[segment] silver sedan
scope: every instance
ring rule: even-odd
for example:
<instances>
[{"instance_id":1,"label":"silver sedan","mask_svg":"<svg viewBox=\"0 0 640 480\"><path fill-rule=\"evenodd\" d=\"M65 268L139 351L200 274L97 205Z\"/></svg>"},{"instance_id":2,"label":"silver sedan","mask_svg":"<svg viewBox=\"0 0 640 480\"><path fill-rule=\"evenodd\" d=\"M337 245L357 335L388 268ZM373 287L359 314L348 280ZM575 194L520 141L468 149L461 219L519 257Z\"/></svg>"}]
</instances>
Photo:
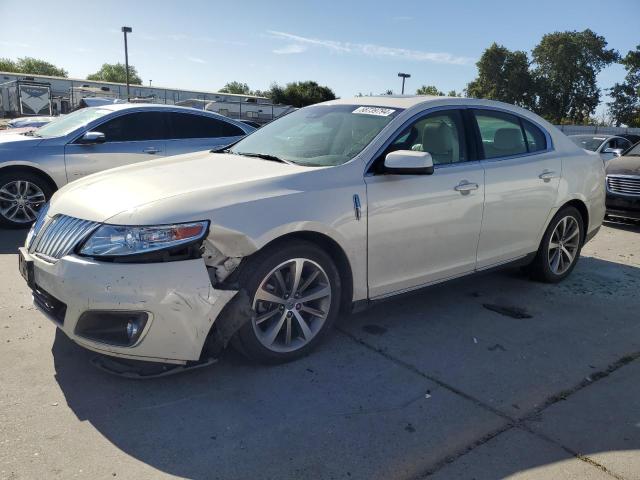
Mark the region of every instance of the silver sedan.
<instances>
[{"instance_id":1,"label":"silver sedan","mask_svg":"<svg viewBox=\"0 0 640 480\"><path fill-rule=\"evenodd\" d=\"M83 109L53 121L37 130L0 136L0 226L24 227L32 224L40 209L56 190L69 182L99 171L161 157L217 148L233 143L255 130L250 126L211 112L173 106L137 104L115 104Z\"/></svg>"}]
</instances>

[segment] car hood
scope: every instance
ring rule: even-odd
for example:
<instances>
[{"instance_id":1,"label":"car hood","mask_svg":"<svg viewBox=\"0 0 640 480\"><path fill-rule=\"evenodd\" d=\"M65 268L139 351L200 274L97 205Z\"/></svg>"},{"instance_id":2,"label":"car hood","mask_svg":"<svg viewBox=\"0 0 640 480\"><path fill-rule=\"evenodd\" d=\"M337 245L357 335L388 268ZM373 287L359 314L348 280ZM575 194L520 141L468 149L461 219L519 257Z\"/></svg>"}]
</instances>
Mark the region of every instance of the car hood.
<instances>
[{"instance_id":1,"label":"car hood","mask_svg":"<svg viewBox=\"0 0 640 480\"><path fill-rule=\"evenodd\" d=\"M270 185L275 185L274 178L284 177L315 169L231 154L216 154L206 151L154 160L109 170L82 178L65 186L55 194L51 200L49 215L63 214L92 221L105 222L117 215L128 212L112 223L127 223L127 217L138 224L167 223L194 220L193 216L214 209L218 206L261 195L266 181ZM154 211L145 218L139 214L141 210ZM153 204L161 201L161 207L154 209Z\"/></svg>"},{"instance_id":2,"label":"car hood","mask_svg":"<svg viewBox=\"0 0 640 480\"><path fill-rule=\"evenodd\" d=\"M24 132L24 130L20 129L16 132L12 132L13 129L2 130L0 137L0 150L14 149L19 148L28 148L39 144L44 139L37 137L24 135L19 132ZM34 130L32 128L28 130Z\"/></svg>"},{"instance_id":3,"label":"car hood","mask_svg":"<svg viewBox=\"0 0 640 480\"><path fill-rule=\"evenodd\" d=\"M609 174L634 175L640 175L640 157L636 156L622 156L613 159L608 162L606 168L606 173Z\"/></svg>"}]
</instances>

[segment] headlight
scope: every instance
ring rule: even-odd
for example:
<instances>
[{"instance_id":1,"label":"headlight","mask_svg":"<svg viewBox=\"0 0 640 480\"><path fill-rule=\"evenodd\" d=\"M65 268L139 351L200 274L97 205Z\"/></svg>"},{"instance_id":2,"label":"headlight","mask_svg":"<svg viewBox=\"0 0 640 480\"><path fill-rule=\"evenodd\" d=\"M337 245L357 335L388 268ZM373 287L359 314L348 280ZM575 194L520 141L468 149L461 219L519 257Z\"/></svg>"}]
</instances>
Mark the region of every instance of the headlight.
<instances>
[{"instance_id":1,"label":"headlight","mask_svg":"<svg viewBox=\"0 0 640 480\"><path fill-rule=\"evenodd\" d=\"M102 225L84 242L79 251L80 255L99 257L124 257L171 249L193 243L203 238L209 226L207 221L189 223L154 226L134 226Z\"/></svg>"}]
</instances>

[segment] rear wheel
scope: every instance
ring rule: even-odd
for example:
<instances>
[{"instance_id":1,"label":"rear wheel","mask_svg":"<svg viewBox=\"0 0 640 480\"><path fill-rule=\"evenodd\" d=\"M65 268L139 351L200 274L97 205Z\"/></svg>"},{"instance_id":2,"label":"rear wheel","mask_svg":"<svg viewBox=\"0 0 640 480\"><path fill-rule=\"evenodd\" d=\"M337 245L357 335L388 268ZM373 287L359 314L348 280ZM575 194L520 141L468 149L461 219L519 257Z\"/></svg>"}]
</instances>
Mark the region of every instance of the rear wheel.
<instances>
[{"instance_id":1,"label":"rear wheel","mask_svg":"<svg viewBox=\"0 0 640 480\"><path fill-rule=\"evenodd\" d=\"M584 227L582 217L575 207L565 207L556 214L550 223L543 238L535 259L531 265L531 271L534 278L549 283L559 282L571 273L577 262L582 247L584 236Z\"/></svg>"},{"instance_id":2,"label":"rear wheel","mask_svg":"<svg viewBox=\"0 0 640 480\"><path fill-rule=\"evenodd\" d=\"M39 175L25 171L14 171L0 175L0 226L15 228L27 228L35 221L40 210L53 194L53 190L45 179Z\"/></svg>"},{"instance_id":3,"label":"rear wheel","mask_svg":"<svg viewBox=\"0 0 640 480\"><path fill-rule=\"evenodd\" d=\"M255 360L268 363L277 363L289 361L305 355L315 347L330 328L338 314L341 294L340 279L337 268L327 253L312 243L301 241L292 241L258 254L245 265L239 275L239 284L247 290L252 302L253 318L240 329L234 342L242 353Z\"/></svg>"}]
</instances>

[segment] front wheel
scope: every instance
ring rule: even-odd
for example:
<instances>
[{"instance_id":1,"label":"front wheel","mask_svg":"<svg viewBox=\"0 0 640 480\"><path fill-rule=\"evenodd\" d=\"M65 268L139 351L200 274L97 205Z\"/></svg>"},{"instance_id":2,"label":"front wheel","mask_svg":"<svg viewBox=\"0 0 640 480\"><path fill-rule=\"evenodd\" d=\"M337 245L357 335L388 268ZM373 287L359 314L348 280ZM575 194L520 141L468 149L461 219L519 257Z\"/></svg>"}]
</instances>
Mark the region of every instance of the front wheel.
<instances>
[{"instance_id":1,"label":"front wheel","mask_svg":"<svg viewBox=\"0 0 640 480\"><path fill-rule=\"evenodd\" d=\"M543 238L535 259L531 265L531 271L534 278L549 283L555 283L560 281L570 274L577 262L582 247L584 236L584 227L582 217L575 207L565 207L556 214L550 223Z\"/></svg>"},{"instance_id":2,"label":"front wheel","mask_svg":"<svg viewBox=\"0 0 640 480\"><path fill-rule=\"evenodd\" d=\"M301 241L292 241L258 254L245 265L239 275L239 284L248 291L254 313L253 318L240 329L234 343L242 353L254 360L265 363L281 363L301 357L311 351L319 342L334 322L339 312L341 291L339 272L331 258L326 252L312 243Z\"/></svg>"}]
</instances>

